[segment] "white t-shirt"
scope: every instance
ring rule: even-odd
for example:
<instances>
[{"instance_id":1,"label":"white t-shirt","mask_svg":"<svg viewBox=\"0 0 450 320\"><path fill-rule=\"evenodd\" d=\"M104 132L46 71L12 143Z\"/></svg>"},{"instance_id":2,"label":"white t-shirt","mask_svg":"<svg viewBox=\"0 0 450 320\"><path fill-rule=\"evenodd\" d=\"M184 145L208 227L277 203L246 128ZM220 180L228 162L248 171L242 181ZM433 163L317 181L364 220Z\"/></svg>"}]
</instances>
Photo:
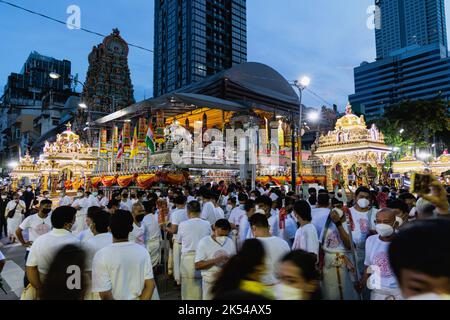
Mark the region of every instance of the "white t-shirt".
<instances>
[{"instance_id":1,"label":"white t-shirt","mask_svg":"<svg viewBox=\"0 0 450 320\"><path fill-rule=\"evenodd\" d=\"M350 210L355 227L352 233L353 240L355 244L357 249L364 249L365 245L367 239L370 234L370 230L373 230L372 224L369 220L370 209L368 212L361 212L352 207Z\"/></svg>"},{"instance_id":2,"label":"white t-shirt","mask_svg":"<svg viewBox=\"0 0 450 320\"><path fill-rule=\"evenodd\" d=\"M80 232L77 236L79 238L80 242L83 242L88 240L94 237L94 235L90 229L91 228L88 228Z\"/></svg>"},{"instance_id":3,"label":"white t-shirt","mask_svg":"<svg viewBox=\"0 0 450 320\"><path fill-rule=\"evenodd\" d=\"M5 260L6 259L2 252L0 250L0 261Z\"/></svg>"},{"instance_id":4,"label":"white t-shirt","mask_svg":"<svg viewBox=\"0 0 450 320\"><path fill-rule=\"evenodd\" d=\"M346 253L350 252L346 248L340 236L339 231L335 224L331 221L327 229L323 228L319 240L320 241L324 240L322 247L325 252L334 253ZM349 234L349 226L347 222L343 222L342 225L345 231ZM325 233L325 238L323 237Z\"/></svg>"},{"instance_id":5,"label":"white t-shirt","mask_svg":"<svg viewBox=\"0 0 450 320\"><path fill-rule=\"evenodd\" d=\"M26 266L31 267L37 266L40 273L46 275L55 255L59 249L69 244L76 245L80 245L79 239L70 232L64 229L52 229L51 231L45 234L38 237L32 245L30 249L29 255L27 259Z\"/></svg>"},{"instance_id":6,"label":"white t-shirt","mask_svg":"<svg viewBox=\"0 0 450 320\"><path fill-rule=\"evenodd\" d=\"M231 238L225 237L225 241L220 244L218 240L214 240L212 236L208 236L201 239L198 245L195 258L195 262L199 262L216 258L220 256L226 256L230 257L236 254L236 246ZM222 266L216 265L208 269L201 270L201 274L203 278L208 281L214 281L215 275L220 271Z\"/></svg>"},{"instance_id":7,"label":"white t-shirt","mask_svg":"<svg viewBox=\"0 0 450 320\"><path fill-rule=\"evenodd\" d=\"M133 230L129 233L129 237L128 237L130 242L134 242L142 246L145 246L145 237L144 239L145 231L145 227L141 222L141 225L139 226L135 224L137 223L133 223Z\"/></svg>"},{"instance_id":8,"label":"white t-shirt","mask_svg":"<svg viewBox=\"0 0 450 320\"><path fill-rule=\"evenodd\" d=\"M21 200L20 199L18 205L15 200L10 200L7 205L6 208L5 212L5 216L7 216L10 211L15 209L15 214L13 218L7 218L10 219L18 219L22 218L22 210L25 211L25 206L26 206L24 201ZM17 204L17 208L16 206Z\"/></svg>"},{"instance_id":9,"label":"white t-shirt","mask_svg":"<svg viewBox=\"0 0 450 320\"><path fill-rule=\"evenodd\" d=\"M144 238L146 242L154 239L158 239L161 237L161 233L158 222L158 218L157 215L149 214L144 217L142 224L144 227Z\"/></svg>"},{"instance_id":10,"label":"white t-shirt","mask_svg":"<svg viewBox=\"0 0 450 320\"><path fill-rule=\"evenodd\" d=\"M217 220L216 215L216 211L214 205L211 201L209 201L203 203L203 209L202 207L201 217L202 219L210 222L210 225L214 225Z\"/></svg>"},{"instance_id":11,"label":"white t-shirt","mask_svg":"<svg viewBox=\"0 0 450 320\"><path fill-rule=\"evenodd\" d=\"M280 220L279 217L279 213L272 215L268 220L270 228L270 232L273 236L280 237L287 241L291 241L295 236L297 229L297 224L290 214L288 214L285 220L285 229L280 229L279 224Z\"/></svg>"},{"instance_id":12,"label":"white t-shirt","mask_svg":"<svg viewBox=\"0 0 450 320\"><path fill-rule=\"evenodd\" d=\"M79 205L80 209L77 211L77 215L87 215L87 211L89 207L89 199L84 197L80 199L80 198L74 200L72 204L72 207L78 207Z\"/></svg>"},{"instance_id":13,"label":"white t-shirt","mask_svg":"<svg viewBox=\"0 0 450 320\"><path fill-rule=\"evenodd\" d=\"M319 256L319 241L316 228L311 222L299 228L296 233L294 242L292 250L303 250L307 252L313 253Z\"/></svg>"},{"instance_id":14,"label":"white t-shirt","mask_svg":"<svg viewBox=\"0 0 450 320\"><path fill-rule=\"evenodd\" d=\"M85 250L86 254L86 271L92 271L92 264L95 254L100 250L112 244L113 239L111 233L103 233L96 235L82 243L82 248Z\"/></svg>"},{"instance_id":15,"label":"white t-shirt","mask_svg":"<svg viewBox=\"0 0 450 320\"><path fill-rule=\"evenodd\" d=\"M225 217L224 210L220 207L215 207L216 222L218 220L224 219Z\"/></svg>"},{"instance_id":16,"label":"white t-shirt","mask_svg":"<svg viewBox=\"0 0 450 320\"><path fill-rule=\"evenodd\" d=\"M189 203L196 200L195 197L194 197L190 195L188 195L187 198L187 202L185 203Z\"/></svg>"},{"instance_id":17,"label":"white t-shirt","mask_svg":"<svg viewBox=\"0 0 450 320\"><path fill-rule=\"evenodd\" d=\"M314 208L316 209L312 209L311 213L312 217L312 223L315 227L319 236L322 232L323 229L330 214L331 209L327 208Z\"/></svg>"},{"instance_id":18,"label":"white t-shirt","mask_svg":"<svg viewBox=\"0 0 450 320\"><path fill-rule=\"evenodd\" d=\"M182 223L180 222L186 221L190 218L188 218L187 210L185 209L176 209L172 212L171 216L170 221L172 225L176 225L178 226ZM177 242L178 236L177 234L174 234L174 238Z\"/></svg>"},{"instance_id":19,"label":"white t-shirt","mask_svg":"<svg viewBox=\"0 0 450 320\"><path fill-rule=\"evenodd\" d=\"M239 225L242 218L246 213L247 212L239 207L241 206L237 206L232 210L230 214L229 221L230 223L236 225L236 226Z\"/></svg>"},{"instance_id":20,"label":"white t-shirt","mask_svg":"<svg viewBox=\"0 0 450 320\"><path fill-rule=\"evenodd\" d=\"M106 208L109 202L108 198L106 197L102 197L99 201L101 209L102 208Z\"/></svg>"},{"instance_id":21,"label":"white t-shirt","mask_svg":"<svg viewBox=\"0 0 450 320\"><path fill-rule=\"evenodd\" d=\"M69 196L65 195L64 197L60 198L59 205L60 206L70 206L72 202L71 198Z\"/></svg>"},{"instance_id":22,"label":"white t-shirt","mask_svg":"<svg viewBox=\"0 0 450 320\"><path fill-rule=\"evenodd\" d=\"M199 241L203 238L211 234L211 226L209 222L198 218L193 218L186 221L181 222L178 228L178 242L182 244L181 252L186 253L192 251L196 251Z\"/></svg>"},{"instance_id":23,"label":"white t-shirt","mask_svg":"<svg viewBox=\"0 0 450 320\"><path fill-rule=\"evenodd\" d=\"M385 242L379 239L379 235L374 235L369 237L368 236L366 243L365 258L364 262L365 266L372 266L371 280L375 283L379 282L377 283L382 287L378 289L387 290L398 289L399 287L394 274L392 270L389 262L388 251L390 242ZM379 275L380 276L379 281L375 278Z\"/></svg>"},{"instance_id":24,"label":"white t-shirt","mask_svg":"<svg viewBox=\"0 0 450 320\"><path fill-rule=\"evenodd\" d=\"M248 239L254 238L251 228L250 224L249 223L247 214L245 214L242 218L239 225L238 234L238 245L240 246Z\"/></svg>"},{"instance_id":25,"label":"white t-shirt","mask_svg":"<svg viewBox=\"0 0 450 320\"><path fill-rule=\"evenodd\" d=\"M272 194L271 192L270 197L272 200L273 201L275 201L279 198L277 194L273 193Z\"/></svg>"},{"instance_id":26,"label":"white t-shirt","mask_svg":"<svg viewBox=\"0 0 450 320\"><path fill-rule=\"evenodd\" d=\"M120 210L125 210L131 212L132 208L131 202L128 200L126 201L121 201L119 207Z\"/></svg>"},{"instance_id":27,"label":"white t-shirt","mask_svg":"<svg viewBox=\"0 0 450 320\"><path fill-rule=\"evenodd\" d=\"M287 242L281 238L272 236L273 237L262 237L256 238L261 241L265 249L266 256L265 261L266 268L265 273L262 278L262 282L266 285L273 285L278 283L275 272L277 270L278 264L282 257L291 251L291 250Z\"/></svg>"},{"instance_id":28,"label":"white t-shirt","mask_svg":"<svg viewBox=\"0 0 450 320\"><path fill-rule=\"evenodd\" d=\"M45 234L49 232L52 228L51 217L50 213L45 219L41 218L37 213L27 217L20 225L19 228L23 230L28 230L28 239L33 242L40 236Z\"/></svg>"},{"instance_id":29,"label":"white t-shirt","mask_svg":"<svg viewBox=\"0 0 450 320\"><path fill-rule=\"evenodd\" d=\"M148 251L143 247L135 243L129 242L123 242L119 243L114 243L98 251L94 257L92 267L92 292L105 292L111 290L115 300L135 300L139 298L145 286L145 280L153 279L153 273L151 260Z\"/></svg>"}]
</instances>

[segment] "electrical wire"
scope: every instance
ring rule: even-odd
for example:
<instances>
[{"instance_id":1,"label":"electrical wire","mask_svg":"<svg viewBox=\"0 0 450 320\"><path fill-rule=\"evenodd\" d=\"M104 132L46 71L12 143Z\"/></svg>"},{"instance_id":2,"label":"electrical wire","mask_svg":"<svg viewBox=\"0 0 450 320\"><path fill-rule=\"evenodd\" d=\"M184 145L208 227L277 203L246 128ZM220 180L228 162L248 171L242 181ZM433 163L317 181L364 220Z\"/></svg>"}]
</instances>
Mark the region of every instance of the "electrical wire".
<instances>
[{"instance_id":1,"label":"electrical wire","mask_svg":"<svg viewBox=\"0 0 450 320\"><path fill-rule=\"evenodd\" d=\"M33 14L52 21L61 24L74 27L76 29L82 30L82 31L102 37L103 38L107 36L101 33L84 28L79 28L79 27L69 23L60 20L41 13L25 8L10 2L4 0L0 0L0 3L2 3L23 11ZM152 53L154 53L154 51L150 49L137 45L130 43L127 42L128 46L143 50Z\"/></svg>"}]
</instances>

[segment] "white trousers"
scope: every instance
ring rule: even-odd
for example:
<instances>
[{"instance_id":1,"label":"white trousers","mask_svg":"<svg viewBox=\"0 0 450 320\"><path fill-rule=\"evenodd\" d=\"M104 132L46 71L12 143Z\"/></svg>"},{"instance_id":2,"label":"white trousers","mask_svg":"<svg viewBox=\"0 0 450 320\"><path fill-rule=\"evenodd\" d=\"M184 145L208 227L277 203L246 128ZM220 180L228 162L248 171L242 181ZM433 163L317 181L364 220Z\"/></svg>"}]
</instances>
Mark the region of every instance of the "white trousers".
<instances>
[{"instance_id":1,"label":"white trousers","mask_svg":"<svg viewBox=\"0 0 450 320\"><path fill-rule=\"evenodd\" d=\"M202 282L202 299L205 300L211 300L213 299L213 295L211 293L211 289L213 285L213 282L206 280L203 277Z\"/></svg>"},{"instance_id":2,"label":"white trousers","mask_svg":"<svg viewBox=\"0 0 450 320\"><path fill-rule=\"evenodd\" d=\"M180 273L181 249L181 245L175 240L174 239L173 246L173 272L175 281L179 284L181 281Z\"/></svg>"},{"instance_id":3,"label":"white trousers","mask_svg":"<svg viewBox=\"0 0 450 320\"><path fill-rule=\"evenodd\" d=\"M404 300L403 295L402 297L401 292L398 288L398 290L380 290L376 289L371 291L371 294L370 299L373 300Z\"/></svg>"},{"instance_id":4,"label":"white trousers","mask_svg":"<svg viewBox=\"0 0 450 320\"><path fill-rule=\"evenodd\" d=\"M188 253L183 253L181 256L180 274L181 276L181 292L182 300L202 300L202 281L201 277L200 272L195 270L195 252L190 252Z\"/></svg>"},{"instance_id":5,"label":"white trousers","mask_svg":"<svg viewBox=\"0 0 450 320\"><path fill-rule=\"evenodd\" d=\"M157 238L146 241L146 248L150 255L152 264L153 267L157 266L160 263L161 259L161 242L159 238Z\"/></svg>"}]
</instances>

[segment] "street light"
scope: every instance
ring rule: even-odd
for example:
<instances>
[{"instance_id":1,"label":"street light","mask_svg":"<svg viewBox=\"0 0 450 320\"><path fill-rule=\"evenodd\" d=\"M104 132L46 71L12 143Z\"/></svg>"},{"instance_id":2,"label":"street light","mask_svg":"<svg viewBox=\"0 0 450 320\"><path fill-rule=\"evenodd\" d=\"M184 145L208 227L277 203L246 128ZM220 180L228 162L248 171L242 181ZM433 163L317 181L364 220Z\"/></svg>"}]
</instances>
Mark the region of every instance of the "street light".
<instances>
[{"instance_id":1,"label":"street light","mask_svg":"<svg viewBox=\"0 0 450 320\"><path fill-rule=\"evenodd\" d=\"M10 167L12 169L16 168L19 164L17 161L12 161L8 163L8 167Z\"/></svg>"},{"instance_id":2,"label":"street light","mask_svg":"<svg viewBox=\"0 0 450 320\"><path fill-rule=\"evenodd\" d=\"M300 157L299 166L299 173L301 173L302 155L302 149L301 142L302 136L303 114L303 108L302 101L303 91L311 84L311 80L308 76L304 76L299 80L295 80L293 85L298 89L299 93L299 126L298 130L299 140L300 141L299 146L299 159ZM295 151L295 133L293 129L292 131L292 187L292 191L296 191L296 172Z\"/></svg>"},{"instance_id":3,"label":"street light","mask_svg":"<svg viewBox=\"0 0 450 320\"><path fill-rule=\"evenodd\" d=\"M403 134L405 130L404 129L400 129L399 133L402 134Z\"/></svg>"},{"instance_id":4,"label":"street light","mask_svg":"<svg viewBox=\"0 0 450 320\"><path fill-rule=\"evenodd\" d=\"M320 115L317 111L313 111L308 114L308 120L309 120L313 122L315 122L319 120L320 116Z\"/></svg>"},{"instance_id":5,"label":"street light","mask_svg":"<svg viewBox=\"0 0 450 320\"><path fill-rule=\"evenodd\" d=\"M61 77L61 75L55 72L52 72L49 74L50 78L51 78L55 80L60 79Z\"/></svg>"},{"instance_id":6,"label":"street light","mask_svg":"<svg viewBox=\"0 0 450 320\"><path fill-rule=\"evenodd\" d=\"M80 102L82 103L79 103L79 107L82 109L87 109L88 107L84 102Z\"/></svg>"}]
</instances>

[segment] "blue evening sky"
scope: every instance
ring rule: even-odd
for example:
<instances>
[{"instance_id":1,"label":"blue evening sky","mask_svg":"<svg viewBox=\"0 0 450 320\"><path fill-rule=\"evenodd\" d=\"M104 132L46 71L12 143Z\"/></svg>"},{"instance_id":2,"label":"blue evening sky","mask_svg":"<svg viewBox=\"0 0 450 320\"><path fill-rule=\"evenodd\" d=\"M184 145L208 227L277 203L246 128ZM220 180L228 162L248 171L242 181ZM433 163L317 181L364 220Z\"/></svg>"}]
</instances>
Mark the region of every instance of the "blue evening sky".
<instances>
[{"instance_id":1,"label":"blue evening sky","mask_svg":"<svg viewBox=\"0 0 450 320\"><path fill-rule=\"evenodd\" d=\"M363 60L372 61L375 57L375 32L367 27L368 14L367 9L375 0L247 0L248 24L248 60L260 62L270 65L288 79L295 79L304 74L309 75L312 79L311 90L331 104L336 103L342 111L347 101L348 95L354 92L353 79L353 67L359 65ZM10 72L19 72L30 52L35 50L42 54L72 61L72 74L78 73L80 80L84 80L88 64L87 57L93 46L101 42L100 37L77 30L70 30L64 26L5 5L0 2L0 94ZM153 23L154 1L150 0L7 0L11 2L65 21L69 15L65 11L69 5L78 5L81 9L81 26L108 35L114 27L118 27L126 41L153 49ZM130 47L129 63L135 92L135 97L138 101L152 96L153 66L153 57L151 53ZM305 104L312 107L318 107L325 103L307 91L304 100ZM445 0L448 26L450 18L450 0Z\"/></svg>"}]
</instances>

